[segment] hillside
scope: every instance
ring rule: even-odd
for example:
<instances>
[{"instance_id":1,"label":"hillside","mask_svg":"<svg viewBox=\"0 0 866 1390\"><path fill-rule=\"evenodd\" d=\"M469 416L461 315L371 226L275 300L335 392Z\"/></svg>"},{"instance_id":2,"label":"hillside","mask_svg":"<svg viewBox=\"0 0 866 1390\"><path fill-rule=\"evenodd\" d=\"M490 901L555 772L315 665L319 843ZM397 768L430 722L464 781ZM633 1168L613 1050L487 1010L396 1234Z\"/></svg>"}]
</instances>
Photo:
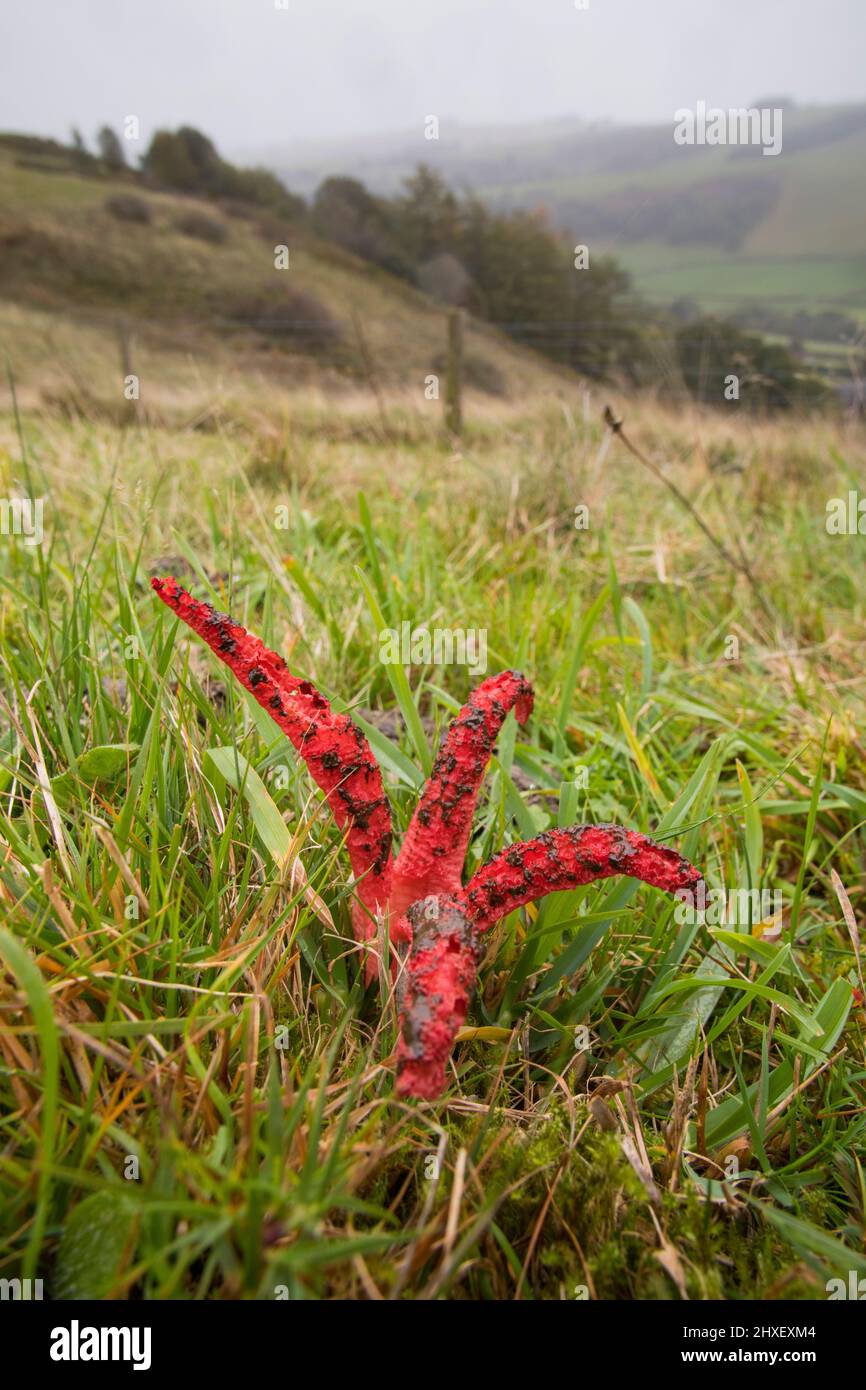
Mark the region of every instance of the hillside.
<instances>
[{"instance_id":1,"label":"hillside","mask_svg":"<svg viewBox=\"0 0 866 1390\"><path fill-rule=\"evenodd\" d=\"M487 130L453 127L443 120L438 141L425 141L420 134L284 151L276 148L259 153L295 189L308 194L324 175L348 168L375 190L391 194L421 159L438 170L455 186L468 186L498 206L545 206L554 221L602 254L614 254L634 274L638 288L652 301L665 304L682 297L694 298L704 310L732 312L741 304L764 304L777 311L840 309L866 324L866 266L861 231L866 222L866 106L784 109L782 153L770 159L752 148L677 146L672 139L672 124L639 127L593 126L576 120Z\"/></svg>"},{"instance_id":2,"label":"hillside","mask_svg":"<svg viewBox=\"0 0 866 1390\"><path fill-rule=\"evenodd\" d=\"M64 389L76 397L117 391L118 361L146 376L141 399L199 397L248 386L255 376L288 390L314 383L336 390L371 385L403 390L411 402L424 404L425 377L441 370L446 332L442 310L410 286L262 210L235 204L219 207L196 198L150 191L126 177L85 177L54 161L25 159L0 141L0 339L15 368L19 389L37 388L45 397ZM555 388L563 375L489 327L470 319L465 340L467 386L484 394L506 397L515 389ZM275 269L275 246L288 246L289 269Z\"/></svg>"}]
</instances>

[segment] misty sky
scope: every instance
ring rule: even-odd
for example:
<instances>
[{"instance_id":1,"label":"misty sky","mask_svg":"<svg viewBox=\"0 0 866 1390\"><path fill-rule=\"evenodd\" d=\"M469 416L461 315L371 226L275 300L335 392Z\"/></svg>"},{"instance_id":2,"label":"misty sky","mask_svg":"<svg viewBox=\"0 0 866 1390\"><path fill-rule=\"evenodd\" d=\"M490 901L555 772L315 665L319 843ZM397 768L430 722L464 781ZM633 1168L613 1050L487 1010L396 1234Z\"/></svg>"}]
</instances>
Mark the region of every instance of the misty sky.
<instances>
[{"instance_id":1,"label":"misty sky","mask_svg":"<svg viewBox=\"0 0 866 1390\"><path fill-rule=\"evenodd\" d=\"M429 114L466 123L498 123L569 115L623 121L670 120L675 109L703 99L712 105L739 106L763 96L789 95L804 103L866 99L866 3L862 0L592 0L583 12L570 0L289 0L286 10L276 8L283 0L2 0L0 7L0 128L66 136L75 122L89 140L102 121L119 127L129 113L139 116L144 144L155 126L191 123L208 132L226 154L293 146L309 140L412 129Z\"/></svg>"}]
</instances>

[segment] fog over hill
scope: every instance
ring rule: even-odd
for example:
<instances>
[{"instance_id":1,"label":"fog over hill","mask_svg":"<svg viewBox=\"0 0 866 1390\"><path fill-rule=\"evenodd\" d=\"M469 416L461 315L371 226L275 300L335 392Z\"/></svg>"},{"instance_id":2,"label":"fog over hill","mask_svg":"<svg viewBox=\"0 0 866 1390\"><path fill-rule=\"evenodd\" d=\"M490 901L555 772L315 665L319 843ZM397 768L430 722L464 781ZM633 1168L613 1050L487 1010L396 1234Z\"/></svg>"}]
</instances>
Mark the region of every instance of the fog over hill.
<instances>
[{"instance_id":1,"label":"fog over hill","mask_svg":"<svg viewBox=\"0 0 866 1390\"><path fill-rule=\"evenodd\" d=\"M624 125L608 120L592 121L573 116L520 124L472 125L428 115L414 128L395 133L367 133L343 140L316 140L261 146L245 151L246 160L268 164L298 192L310 196L322 178L337 169L364 180L373 191L392 195L420 160L439 170L451 182L518 198L524 186L542 186L548 180L566 181L585 176L635 174L687 159L709 166L761 156L757 145L678 145L673 137L677 124L672 110L669 121ZM791 154L837 144L866 131L866 102L835 106L801 107L784 95L762 96L736 111L781 110L778 122L783 132L782 149Z\"/></svg>"},{"instance_id":2,"label":"fog over hill","mask_svg":"<svg viewBox=\"0 0 866 1390\"><path fill-rule=\"evenodd\" d=\"M145 143L158 125L192 124L207 131L230 158L265 147L297 148L313 138L349 139L374 130L396 133L415 128L432 112L446 125L515 125L571 115L629 126L669 120L674 110L702 99L714 105L739 106L756 96L787 92L804 105L866 100L863 61L866 7L843 0L653 0L505 0L438 0L434 6L403 0L327 0L148 0L87 0L86 4L5 0L0 10L0 52L10 55L0 93L0 127L65 137L72 122L89 137L102 120L117 125L129 112L138 115Z\"/></svg>"},{"instance_id":3,"label":"fog over hill","mask_svg":"<svg viewBox=\"0 0 866 1390\"><path fill-rule=\"evenodd\" d=\"M420 120L413 131L260 149L255 153L296 191L311 197L324 176L347 172L378 193L394 197L419 161L432 166L455 188L471 189L496 208L543 208L552 223L581 241L591 239L599 253L617 255L633 273L642 292L664 302L688 295L716 309L761 301L778 308L842 308L866 320L866 260L863 255L862 228L866 223L866 104L802 106L786 96L766 92L749 104L770 114L778 108L778 157L764 158L761 144L677 144L673 109L668 121L639 125L571 118L495 126L465 125L451 120Z\"/></svg>"}]
</instances>

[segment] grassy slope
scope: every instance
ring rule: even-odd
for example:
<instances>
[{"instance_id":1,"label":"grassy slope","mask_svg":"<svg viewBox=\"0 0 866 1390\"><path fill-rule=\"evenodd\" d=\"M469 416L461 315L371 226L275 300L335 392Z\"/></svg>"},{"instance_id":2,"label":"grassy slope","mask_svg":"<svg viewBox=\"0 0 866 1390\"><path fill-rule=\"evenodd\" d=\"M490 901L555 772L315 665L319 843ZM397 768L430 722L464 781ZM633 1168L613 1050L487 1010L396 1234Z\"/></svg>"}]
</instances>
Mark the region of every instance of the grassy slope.
<instances>
[{"instance_id":1,"label":"grassy slope","mask_svg":"<svg viewBox=\"0 0 866 1390\"><path fill-rule=\"evenodd\" d=\"M8 411L0 423L0 495L25 487L46 499L47 550L0 544L0 890L5 916L0 1149L0 1274L38 1273L55 1292L139 1292L151 1297L410 1296L574 1298L577 1285L600 1297L677 1297L672 1268L692 1297L823 1296L827 1277L863 1265L864 1022L850 937L828 875L835 868L862 915L866 756L862 742L864 579L861 538L826 535L824 502L863 478L866 441L831 425L773 426L630 405L629 427L701 504L716 535L749 548L771 620L674 503L617 445L606 452L594 399L587 418L533 396L478 417L461 452L443 446L436 417L399 395L385 397L389 438L370 399L283 393L237 372L219 415L198 429L165 419L121 429L83 404L75 419L31 397L18 433ZM493 932L470 1022L491 1029L457 1046L447 1096L434 1106L395 1104L391 1085L396 1009L388 987L362 992L348 924L347 869L333 825L281 737L151 596L151 570L174 570L246 621L338 700L370 712L397 706L358 569L366 575L387 622L487 628L491 670L517 664L534 679L538 704L527 730L504 735L479 812L471 863L547 824L586 818L667 830L717 885L764 884L784 895L781 941L762 941L757 923L728 941L675 923L666 897L616 883L549 900L539 913L513 916ZM398 832L412 811L422 759L471 683L463 669L408 672L430 745L417 748L392 718L379 735ZM217 774L209 752L235 746L259 773L293 841L283 864L280 834ZM197 360L202 402L219 394L218 368L203 348ZM590 504L590 531L572 529L578 501ZM624 1140L646 1158L640 1175L624 1157ZM588 1104L603 1076L616 1095ZM111 350L88 329L94 361ZM19 364L33 375L32 339ZM34 319L16 308L24 339Z\"/></svg>"},{"instance_id":2,"label":"grassy slope","mask_svg":"<svg viewBox=\"0 0 866 1390\"><path fill-rule=\"evenodd\" d=\"M10 153L0 148L0 296L6 304L37 312L25 315L5 308L5 345L20 334L35 343L35 355L18 346L18 369L26 374L29 362L44 363L45 336L55 337L58 311L70 325L63 338L71 344L91 326L99 330L125 320L135 333L140 354L153 350L152 367L163 395L173 380L188 378L190 353L220 364L222 394L227 374L247 381L256 374L287 389L306 381L368 380L371 372L384 384L399 382L413 401L423 400L425 378L444 349L445 327L441 310L405 284L262 214L254 221L226 217L194 199L134 190L151 208L150 226L118 221L105 209L106 198L131 189L127 183L19 168ZM295 291L310 295L337 321L341 341L318 349L313 370L306 342L278 344L231 321L234 307L244 300ZM547 363L513 347L503 335L472 322L466 334L466 353L492 367L504 391L552 383L556 375ZM220 220L229 234L224 244L212 245L177 231L176 219L192 210ZM99 390L117 391L117 348L113 350L114 366L102 363ZM274 269L274 245L288 244L292 267L285 272ZM75 348L57 370L75 371ZM91 335L94 352L106 335ZM141 369L143 394L149 385Z\"/></svg>"}]
</instances>

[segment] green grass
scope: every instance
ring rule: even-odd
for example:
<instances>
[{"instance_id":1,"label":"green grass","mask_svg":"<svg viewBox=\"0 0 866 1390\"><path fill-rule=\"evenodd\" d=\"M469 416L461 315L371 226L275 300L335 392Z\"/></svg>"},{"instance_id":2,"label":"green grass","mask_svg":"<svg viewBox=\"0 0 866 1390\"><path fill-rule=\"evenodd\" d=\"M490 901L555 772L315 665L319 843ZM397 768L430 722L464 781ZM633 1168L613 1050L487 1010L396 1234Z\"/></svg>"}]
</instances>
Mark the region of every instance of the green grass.
<instances>
[{"instance_id":1,"label":"green grass","mask_svg":"<svg viewBox=\"0 0 866 1390\"><path fill-rule=\"evenodd\" d=\"M866 767L862 731L863 538L827 536L824 503L864 478L865 437L828 422L768 424L626 404L628 430L677 477L725 544L746 546L771 619L675 503L616 443L606 453L598 414L536 398L474 419L461 450L442 442L438 417L386 396L387 439L372 401L281 394L256 377L206 430L182 426L156 401L158 422L122 427L83 408L73 419L29 395L18 432L11 410L0 419L0 493L45 497L45 549L0 541L0 1049L0 1277L32 1273L56 1293L182 1298L330 1297L647 1298L697 1298L824 1297L827 1278L865 1267L863 1010L853 942L829 874L835 870L862 920ZM446 1095L437 1104L398 1103L392 1085L397 1009L390 987L363 988L349 925L349 874L339 835L309 777L275 727L151 595L149 573L173 571L197 593L210 594L372 728L400 834L412 813L424 759L472 683L465 669L410 670L396 694L379 659L379 620L488 630L490 671L514 664L533 680L538 698L527 728L504 730L479 809L467 867L548 825L603 819L665 836L704 869L712 887L778 889L784 904L778 939L754 923L709 928L676 922L669 898L624 879L558 895L492 931L466 1038L456 1046ZM412 703L408 730L391 716L399 697ZM590 530L573 530L577 503L590 505ZM202 393L210 400L212 366L201 363Z\"/></svg>"},{"instance_id":2,"label":"green grass","mask_svg":"<svg viewBox=\"0 0 866 1390\"><path fill-rule=\"evenodd\" d=\"M835 310L859 321L866 318L866 262L861 258L732 254L721 255L712 248L688 247L676 248L647 242L604 247L616 255L635 278L635 283L650 302L666 305L681 297L693 298L708 312L729 315L752 302L772 306L783 312Z\"/></svg>"}]
</instances>

